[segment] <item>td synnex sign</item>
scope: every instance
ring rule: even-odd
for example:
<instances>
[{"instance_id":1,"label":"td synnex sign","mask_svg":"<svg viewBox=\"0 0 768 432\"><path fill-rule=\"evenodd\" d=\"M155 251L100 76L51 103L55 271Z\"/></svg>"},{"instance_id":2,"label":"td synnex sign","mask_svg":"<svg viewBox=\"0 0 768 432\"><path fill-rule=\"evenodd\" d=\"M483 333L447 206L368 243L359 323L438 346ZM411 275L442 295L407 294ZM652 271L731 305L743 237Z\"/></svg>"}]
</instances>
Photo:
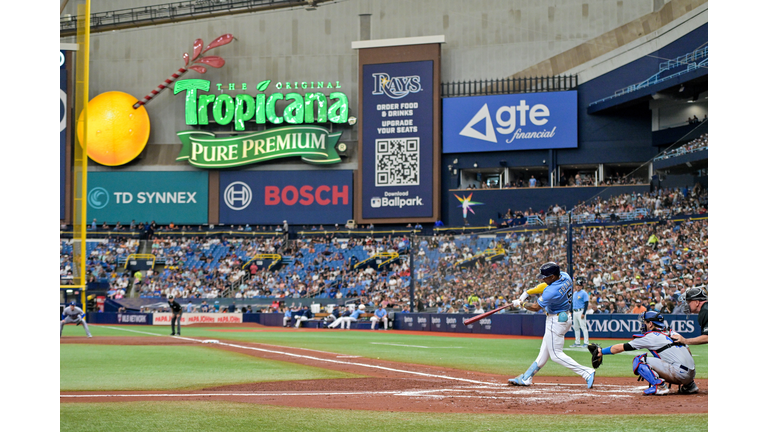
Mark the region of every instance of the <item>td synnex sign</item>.
<instances>
[{"instance_id":1,"label":"td synnex sign","mask_svg":"<svg viewBox=\"0 0 768 432\"><path fill-rule=\"evenodd\" d=\"M275 225L287 220L289 224L343 224L352 217L352 171L335 170L321 171L266 171L224 172L220 173L220 222L226 224L249 224L253 225L266 224Z\"/></svg>"},{"instance_id":2,"label":"td synnex sign","mask_svg":"<svg viewBox=\"0 0 768 432\"><path fill-rule=\"evenodd\" d=\"M208 172L95 172L88 175L89 190L87 194L89 223L94 217L99 224L105 221L109 223L121 222L124 226L132 220L139 222L149 222L153 220L160 224L202 224L207 222L208 210Z\"/></svg>"},{"instance_id":3,"label":"td synnex sign","mask_svg":"<svg viewBox=\"0 0 768 432\"><path fill-rule=\"evenodd\" d=\"M564 148L577 148L577 91L563 92L533 93L490 96L449 98L443 99L443 153L450 153Z\"/></svg>"}]
</instances>

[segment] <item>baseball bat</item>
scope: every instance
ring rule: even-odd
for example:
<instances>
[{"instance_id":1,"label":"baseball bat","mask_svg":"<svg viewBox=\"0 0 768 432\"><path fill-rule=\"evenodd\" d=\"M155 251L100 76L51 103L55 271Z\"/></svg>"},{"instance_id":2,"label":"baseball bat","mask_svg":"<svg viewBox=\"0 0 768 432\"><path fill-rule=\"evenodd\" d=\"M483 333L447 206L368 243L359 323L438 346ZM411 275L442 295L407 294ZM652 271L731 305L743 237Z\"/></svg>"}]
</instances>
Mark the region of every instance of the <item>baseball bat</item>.
<instances>
[{"instance_id":1,"label":"baseball bat","mask_svg":"<svg viewBox=\"0 0 768 432\"><path fill-rule=\"evenodd\" d=\"M511 302L510 304L505 305L484 313L468 319L463 320L463 324L466 325L471 324L484 318L491 315L496 313L502 310L512 306Z\"/></svg>"}]
</instances>

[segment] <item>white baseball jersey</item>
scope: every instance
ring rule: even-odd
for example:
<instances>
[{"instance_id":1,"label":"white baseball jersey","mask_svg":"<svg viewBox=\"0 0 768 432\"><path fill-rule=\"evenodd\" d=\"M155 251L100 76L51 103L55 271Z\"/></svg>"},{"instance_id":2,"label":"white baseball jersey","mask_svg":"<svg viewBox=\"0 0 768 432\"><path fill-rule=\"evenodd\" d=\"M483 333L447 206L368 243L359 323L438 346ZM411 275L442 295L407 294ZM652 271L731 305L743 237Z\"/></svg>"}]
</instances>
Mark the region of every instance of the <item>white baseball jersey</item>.
<instances>
[{"instance_id":1,"label":"white baseball jersey","mask_svg":"<svg viewBox=\"0 0 768 432\"><path fill-rule=\"evenodd\" d=\"M84 314L83 310L78 307L75 306L73 310L69 305L68 307L64 308L63 315L64 313L65 317L69 318L74 321L76 321L79 319L80 315Z\"/></svg>"},{"instance_id":2,"label":"white baseball jersey","mask_svg":"<svg viewBox=\"0 0 768 432\"><path fill-rule=\"evenodd\" d=\"M691 370L695 370L695 363L687 347L683 345L670 345L674 342L667 334L655 331L654 331L635 336L635 339L629 342L632 347L638 349L646 349L650 351L653 356L676 366L682 365Z\"/></svg>"}]
</instances>

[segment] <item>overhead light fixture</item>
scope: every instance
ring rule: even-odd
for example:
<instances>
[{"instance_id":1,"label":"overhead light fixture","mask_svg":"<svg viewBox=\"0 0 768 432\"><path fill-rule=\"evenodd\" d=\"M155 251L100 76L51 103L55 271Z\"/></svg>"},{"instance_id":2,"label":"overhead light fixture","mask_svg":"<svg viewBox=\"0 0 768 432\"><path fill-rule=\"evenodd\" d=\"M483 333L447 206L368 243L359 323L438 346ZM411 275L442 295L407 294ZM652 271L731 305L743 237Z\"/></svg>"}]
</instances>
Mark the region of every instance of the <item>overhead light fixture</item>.
<instances>
[{"instance_id":1,"label":"overhead light fixture","mask_svg":"<svg viewBox=\"0 0 768 432\"><path fill-rule=\"evenodd\" d=\"M681 84L680 88L679 88L678 92L683 92L685 89L684 85Z\"/></svg>"}]
</instances>

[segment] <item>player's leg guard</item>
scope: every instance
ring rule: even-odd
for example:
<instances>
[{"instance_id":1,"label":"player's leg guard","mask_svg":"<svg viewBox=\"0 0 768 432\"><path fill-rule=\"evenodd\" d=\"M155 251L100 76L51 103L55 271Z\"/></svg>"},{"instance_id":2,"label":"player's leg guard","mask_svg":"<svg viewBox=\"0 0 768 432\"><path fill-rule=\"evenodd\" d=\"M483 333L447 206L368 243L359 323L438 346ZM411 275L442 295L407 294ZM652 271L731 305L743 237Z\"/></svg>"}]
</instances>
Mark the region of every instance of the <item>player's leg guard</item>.
<instances>
[{"instance_id":1,"label":"player's leg guard","mask_svg":"<svg viewBox=\"0 0 768 432\"><path fill-rule=\"evenodd\" d=\"M633 370L634 374L645 380L649 383L649 389L644 390L644 394L648 395L660 393L664 390L669 391L664 385L664 380L660 379L656 372L645 363L647 354L643 354L635 357L633 361Z\"/></svg>"}]
</instances>

